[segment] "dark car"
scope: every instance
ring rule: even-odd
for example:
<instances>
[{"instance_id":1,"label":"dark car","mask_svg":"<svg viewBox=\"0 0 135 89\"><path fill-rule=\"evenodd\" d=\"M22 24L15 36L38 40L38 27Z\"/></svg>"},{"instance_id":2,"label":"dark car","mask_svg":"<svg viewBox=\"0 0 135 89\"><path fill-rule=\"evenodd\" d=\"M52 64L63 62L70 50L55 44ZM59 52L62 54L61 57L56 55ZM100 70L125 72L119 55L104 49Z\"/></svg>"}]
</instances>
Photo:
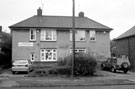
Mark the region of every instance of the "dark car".
<instances>
[{"instance_id":1,"label":"dark car","mask_svg":"<svg viewBox=\"0 0 135 89\"><path fill-rule=\"evenodd\" d=\"M101 64L101 68L102 70L106 69L107 71L107 69L113 72L116 72L117 70L121 70L125 73L127 73L129 69L130 64L128 60L129 59L115 58L108 58L107 60L102 62Z\"/></svg>"}]
</instances>

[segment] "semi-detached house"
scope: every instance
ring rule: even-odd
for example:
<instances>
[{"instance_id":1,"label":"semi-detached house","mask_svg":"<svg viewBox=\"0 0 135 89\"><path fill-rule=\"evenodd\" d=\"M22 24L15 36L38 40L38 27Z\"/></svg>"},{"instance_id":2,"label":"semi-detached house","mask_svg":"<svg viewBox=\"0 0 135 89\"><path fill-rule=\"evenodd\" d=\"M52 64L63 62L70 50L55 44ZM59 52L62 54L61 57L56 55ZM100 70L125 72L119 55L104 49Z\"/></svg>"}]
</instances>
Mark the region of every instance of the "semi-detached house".
<instances>
[{"instance_id":1,"label":"semi-detached house","mask_svg":"<svg viewBox=\"0 0 135 89\"><path fill-rule=\"evenodd\" d=\"M32 61L50 62L54 62L59 60L59 58L62 58L68 55L72 52L72 16L50 16L42 15L42 9L39 8L37 11L37 15L35 15L27 19L8 27L11 29L12 35L12 60L23 59L29 59ZM76 52L84 52L89 53L95 56L108 57L110 57L110 32L112 29L95 21L85 17L83 12L80 12L78 17L75 17L75 30L76 48ZM99 62L101 59L100 57Z\"/></svg>"}]
</instances>

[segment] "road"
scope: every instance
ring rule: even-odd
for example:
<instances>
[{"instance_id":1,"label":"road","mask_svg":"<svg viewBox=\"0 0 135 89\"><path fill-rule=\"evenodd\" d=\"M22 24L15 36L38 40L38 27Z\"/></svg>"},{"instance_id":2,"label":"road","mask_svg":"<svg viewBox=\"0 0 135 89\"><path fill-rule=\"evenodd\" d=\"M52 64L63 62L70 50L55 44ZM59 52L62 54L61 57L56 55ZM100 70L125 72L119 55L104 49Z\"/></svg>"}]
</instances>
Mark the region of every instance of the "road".
<instances>
[{"instance_id":1,"label":"road","mask_svg":"<svg viewBox=\"0 0 135 89\"><path fill-rule=\"evenodd\" d=\"M25 88L27 87L21 88L9 88L12 89L135 89L135 85L116 85L114 86L87 86L73 87L31 87ZM8 88L2 88L5 89L10 89Z\"/></svg>"},{"instance_id":2,"label":"road","mask_svg":"<svg viewBox=\"0 0 135 89\"><path fill-rule=\"evenodd\" d=\"M43 77L45 78L39 77L23 77L26 76L21 74L13 75L9 73L4 73L0 75L0 87L4 87L6 87L5 88L4 89L9 89L9 88L6 88L7 87L11 87L10 88L10 89L130 89L135 89L135 73L133 72L128 72L127 74L119 73L113 73L106 71L102 71L98 72L98 74L102 74L104 76L93 77L87 78L75 79L71 80L73 79L58 78L52 77L53 78L49 77ZM67 87L46 87L40 88L42 87L35 87L38 86L49 86L53 84L54 85L60 84L63 85L67 84L70 85L78 85L78 87L69 87L71 86ZM12 86L22 86L19 88L20 87L16 88L11 88ZM29 86L29 85L33 87L29 87L27 88L23 86ZM89 86L91 85L95 85L95 84L99 86ZM101 87L100 84L103 84ZM132 83L133 85L130 84ZM121 84L119 85L116 84ZM85 86L82 85L87 85ZM117 85L114 85L115 84ZM124 85L121 85L122 84ZM81 85L83 86L80 86Z\"/></svg>"}]
</instances>

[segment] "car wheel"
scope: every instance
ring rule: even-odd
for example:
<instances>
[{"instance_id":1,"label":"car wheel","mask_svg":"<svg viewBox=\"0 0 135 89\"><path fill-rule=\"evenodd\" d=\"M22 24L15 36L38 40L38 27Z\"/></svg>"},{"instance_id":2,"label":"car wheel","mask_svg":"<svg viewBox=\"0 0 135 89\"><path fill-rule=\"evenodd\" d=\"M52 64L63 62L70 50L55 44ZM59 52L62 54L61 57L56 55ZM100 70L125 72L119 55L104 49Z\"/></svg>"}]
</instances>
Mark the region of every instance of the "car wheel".
<instances>
[{"instance_id":1,"label":"car wheel","mask_svg":"<svg viewBox=\"0 0 135 89\"><path fill-rule=\"evenodd\" d=\"M105 68L105 64L101 64L101 69L104 70Z\"/></svg>"},{"instance_id":2,"label":"car wheel","mask_svg":"<svg viewBox=\"0 0 135 89\"><path fill-rule=\"evenodd\" d=\"M125 69L125 70L122 71L125 73L127 73L129 71Z\"/></svg>"},{"instance_id":3,"label":"car wheel","mask_svg":"<svg viewBox=\"0 0 135 89\"><path fill-rule=\"evenodd\" d=\"M115 73L116 71L117 70L113 67L110 69L112 70L110 71Z\"/></svg>"}]
</instances>

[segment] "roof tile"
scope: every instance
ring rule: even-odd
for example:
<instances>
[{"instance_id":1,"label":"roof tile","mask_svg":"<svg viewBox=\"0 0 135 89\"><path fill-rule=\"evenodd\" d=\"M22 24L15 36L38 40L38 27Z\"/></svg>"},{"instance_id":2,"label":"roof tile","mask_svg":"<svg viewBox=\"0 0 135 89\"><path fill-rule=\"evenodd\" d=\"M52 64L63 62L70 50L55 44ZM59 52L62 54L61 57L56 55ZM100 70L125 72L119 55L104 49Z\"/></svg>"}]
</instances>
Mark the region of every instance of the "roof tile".
<instances>
[{"instance_id":1,"label":"roof tile","mask_svg":"<svg viewBox=\"0 0 135 89\"><path fill-rule=\"evenodd\" d=\"M135 26L134 26L127 31L116 38L116 40L128 37L134 35L135 35Z\"/></svg>"},{"instance_id":2,"label":"roof tile","mask_svg":"<svg viewBox=\"0 0 135 89\"><path fill-rule=\"evenodd\" d=\"M72 28L72 17L70 16L40 16L34 15L36 16L33 16L27 19L13 25L9 26L10 28L19 27L51 27L55 28L53 27L60 28ZM86 17L75 17L75 27L78 28L92 28L103 29L112 30L112 28L110 28L95 21Z\"/></svg>"}]
</instances>

